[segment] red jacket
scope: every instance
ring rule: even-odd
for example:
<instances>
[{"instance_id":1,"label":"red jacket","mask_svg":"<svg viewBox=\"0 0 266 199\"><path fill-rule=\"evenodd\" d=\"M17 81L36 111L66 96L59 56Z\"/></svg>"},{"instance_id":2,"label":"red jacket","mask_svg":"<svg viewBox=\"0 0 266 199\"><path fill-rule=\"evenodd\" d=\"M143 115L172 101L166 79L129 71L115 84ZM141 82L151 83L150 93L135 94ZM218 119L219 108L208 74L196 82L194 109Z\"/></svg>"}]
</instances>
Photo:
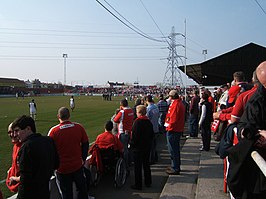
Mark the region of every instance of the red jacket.
<instances>
[{"instance_id":1,"label":"red jacket","mask_svg":"<svg viewBox=\"0 0 266 199\"><path fill-rule=\"evenodd\" d=\"M9 185L10 181L11 180L9 180L11 176L15 176L18 177L20 176L19 169L19 165L17 163L17 158L19 150L22 144L20 143L16 143L16 145L15 143L13 147L12 160L12 165L11 167L8 171L6 181L6 185L11 192L18 192L18 187L20 184L20 182L16 184L12 185Z\"/></svg>"},{"instance_id":2,"label":"red jacket","mask_svg":"<svg viewBox=\"0 0 266 199\"><path fill-rule=\"evenodd\" d=\"M223 121L227 121L231 119L231 113L233 109L233 107L228 107L230 108L222 109L222 110L219 116L219 120Z\"/></svg>"},{"instance_id":3,"label":"red jacket","mask_svg":"<svg viewBox=\"0 0 266 199\"><path fill-rule=\"evenodd\" d=\"M184 131L185 117L185 108L181 100L179 99L175 99L174 101L173 99L169 107L168 112L166 116L165 123L166 129L167 131L182 132Z\"/></svg>"},{"instance_id":4,"label":"red jacket","mask_svg":"<svg viewBox=\"0 0 266 199\"><path fill-rule=\"evenodd\" d=\"M104 169L101 158L100 150L98 146L95 144L93 144L89 150L90 155L91 153L91 158L88 160L87 160L90 166L91 165L95 165L97 167L97 171L101 172L102 174L104 170Z\"/></svg>"},{"instance_id":5,"label":"red jacket","mask_svg":"<svg viewBox=\"0 0 266 199\"><path fill-rule=\"evenodd\" d=\"M123 145L119 139L110 132L107 131L97 136L95 143L96 144L97 144L100 149L106 149L112 147L115 149L113 150L119 150L121 154L123 151Z\"/></svg>"},{"instance_id":6,"label":"red jacket","mask_svg":"<svg viewBox=\"0 0 266 199\"><path fill-rule=\"evenodd\" d=\"M223 121L230 120L231 120L231 116L233 116L235 118L241 119L240 118L244 112L245 106L247 102L250 98L256 91L257 90L257 86L255 86L250 90L246 91L240 94L237 98L234 106L232 107L226 108L228 109L223 109L221 115L220 113L219 119Z\"/></svg>"},{"instance_id":7,"label":"red jacket","mask_svg":"<svg viewBox=\"0 0 266 199\"><path fill-rule=\"evenodd\" d=\"M132 127L134 119L134 114L133 110L129 107L123 107L123 109L119 111L117 115L115 116L114 121L116 123L118 123L118 136L119 138L120 134L126 132L124 131L128 131L130 134L131 136Z\"/></svg>"},{"instance_id":8,"label":"red jacket","mask_svg":"<svg viewBox=\"0 0 266 199\"><path fill-rule=\"evenodd\" d=\"M216 104L215 99L211 96L208 97L208 103L209 101L212 105L212 112L216 112Z\"/></svg>"}]
</instances>

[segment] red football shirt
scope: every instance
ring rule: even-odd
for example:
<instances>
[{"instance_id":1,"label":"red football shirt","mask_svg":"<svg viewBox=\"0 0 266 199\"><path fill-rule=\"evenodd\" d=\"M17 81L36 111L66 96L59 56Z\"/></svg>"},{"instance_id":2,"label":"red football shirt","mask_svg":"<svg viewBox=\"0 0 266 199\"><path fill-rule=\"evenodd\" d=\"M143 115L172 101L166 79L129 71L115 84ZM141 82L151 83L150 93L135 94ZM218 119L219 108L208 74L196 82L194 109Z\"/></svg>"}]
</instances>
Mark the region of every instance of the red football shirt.
<instances>
[{"instance_id":1,"label":"red football shirt","mask_svg":"<svg viewBox=\"0 0 266 199\"><path fill-rule=\"evenodd\" d=\"M60 164L58 169L56 170L60 173L64 174L71 173L79 169L80 169L83 164L81 146L82 143L84 143L88 142L88 137L84 128L80 124L68 121L59 124L51 128L48 134L55 142L57 149L60 161Z\"/></svg>"},{"instance_id":2,"label":"red football shirt","mask_svg":"<svg viewBox=\"0 0 266 199\"><path fill-rule=\"evenodd\" d=\"M134 114L133 110L129 107L124 107L123 109L119 111L117 115L115 116L114 121L116 123L118 123L118 136L126 131L127 131L131 134L133 122L134 120Z\"/></svg>"},{"instance_id":3,"label":"red football shirt","mask_svg":"<svg viewBox=\"0 0 266 199\"><path fill-rule=\"evenodd\" d=\"M257 90L257 86L254 86L252 89L245 92L239 95L236 101L235 105L231 114L231 116L235 118L240 119L240 118L242 115L244 111L246 103L255 92Z\"/></svg>"}]
</instances>

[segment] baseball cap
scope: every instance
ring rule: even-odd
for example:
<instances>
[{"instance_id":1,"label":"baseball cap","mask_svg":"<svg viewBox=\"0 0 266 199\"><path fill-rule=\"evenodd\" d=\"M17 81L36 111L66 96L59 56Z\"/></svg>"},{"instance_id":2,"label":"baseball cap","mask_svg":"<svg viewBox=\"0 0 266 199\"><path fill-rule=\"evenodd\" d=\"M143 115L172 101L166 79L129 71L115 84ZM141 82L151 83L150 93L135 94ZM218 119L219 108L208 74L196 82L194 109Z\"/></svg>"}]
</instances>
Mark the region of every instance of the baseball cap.
<instances>
[{"instance_id":1,"label":"baseball cap","mask_svg":"<svg viewBox=\"0 0 266 199\"><path fill-rule=\"evenodd\" d=\"M237 86L232 86L229 90L228 94L229 96L228 103L233 103L240 92L241 88L240 87L236 85Z\"/></svg>"}]
</instances>

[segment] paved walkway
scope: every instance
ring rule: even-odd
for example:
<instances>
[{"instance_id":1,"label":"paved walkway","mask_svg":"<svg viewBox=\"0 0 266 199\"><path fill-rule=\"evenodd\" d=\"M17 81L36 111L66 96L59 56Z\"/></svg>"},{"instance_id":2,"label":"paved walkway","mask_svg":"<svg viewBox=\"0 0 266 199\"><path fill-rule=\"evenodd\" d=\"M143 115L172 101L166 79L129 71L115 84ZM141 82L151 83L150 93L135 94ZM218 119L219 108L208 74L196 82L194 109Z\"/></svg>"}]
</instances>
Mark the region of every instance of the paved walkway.
<instances>
[{"instance_id":1,"label":"paved walkway","mask_svg":"<svg viewBox=\"0 0 266 199\"><path fill-rule=\"evenodd\" d=\"M215 154L214 149L217 143L213 139L211 145L211 149L209 152L203 151L199 151L201 140L200 138L193 139L189 138L191 139L187 139L181 151L181 175L178 176L170 175L159 198L161 199L222 199L227 199L230 197L225 193L223 191L223 161Z\"/></svg>"}]
</instances>

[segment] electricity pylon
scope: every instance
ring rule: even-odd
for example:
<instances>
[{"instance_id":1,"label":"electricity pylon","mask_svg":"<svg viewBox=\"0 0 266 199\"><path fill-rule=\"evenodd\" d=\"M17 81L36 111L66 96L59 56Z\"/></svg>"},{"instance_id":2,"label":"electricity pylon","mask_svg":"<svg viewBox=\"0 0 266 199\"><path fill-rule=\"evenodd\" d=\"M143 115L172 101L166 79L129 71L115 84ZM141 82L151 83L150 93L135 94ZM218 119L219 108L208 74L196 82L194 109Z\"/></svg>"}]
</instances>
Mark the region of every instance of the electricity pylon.
<instances>
[{"instance_id":1,"label":"electricity pylon","mask_svg":"<svg viewBox=\"0 0 266 199\"><path fill-rule=\"evenodd\" d=\"M179 60L181 63L185 57L178 54L177 51L176 47L184 47L185 49L185 46L181 44L176 44L176 36L180 36L185 37L185 35L179 33L175 33L175 29L176 28L172 27L172 31L168 38L170 39L170 42L168 42L169 46L168 48L169 50L169 55L167 59L168 60L167 65L166 71L164 76L163 85L166 87L170 87L174 88L178 86L182 88L184 88L184 85L181 77L181 73L179 67L178 69L179 64Z\"/></svg>"}]
</instances>

